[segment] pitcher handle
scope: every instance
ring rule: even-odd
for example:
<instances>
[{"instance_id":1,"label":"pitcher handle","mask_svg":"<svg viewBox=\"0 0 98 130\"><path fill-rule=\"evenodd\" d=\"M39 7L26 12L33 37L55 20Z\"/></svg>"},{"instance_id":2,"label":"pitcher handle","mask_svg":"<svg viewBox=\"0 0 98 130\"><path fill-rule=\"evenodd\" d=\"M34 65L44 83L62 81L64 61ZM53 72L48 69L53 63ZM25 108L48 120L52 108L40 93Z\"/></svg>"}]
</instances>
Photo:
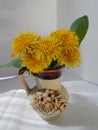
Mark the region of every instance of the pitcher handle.
<instances>
[{"instance_id":1,"label":"pitcher handle","mask_svg":"<svg viewBox=\"0 0 98 130\"><path fill-rule=\"evenodd\" d=\"M18 71L18 74L19 78L23 85L25 90L26 90L27 95L31 94L30 93L30 89L31 90L26 81L23 75L24 72L28 70L24 67L22 68Z\"/></svg>"}]
</instances>

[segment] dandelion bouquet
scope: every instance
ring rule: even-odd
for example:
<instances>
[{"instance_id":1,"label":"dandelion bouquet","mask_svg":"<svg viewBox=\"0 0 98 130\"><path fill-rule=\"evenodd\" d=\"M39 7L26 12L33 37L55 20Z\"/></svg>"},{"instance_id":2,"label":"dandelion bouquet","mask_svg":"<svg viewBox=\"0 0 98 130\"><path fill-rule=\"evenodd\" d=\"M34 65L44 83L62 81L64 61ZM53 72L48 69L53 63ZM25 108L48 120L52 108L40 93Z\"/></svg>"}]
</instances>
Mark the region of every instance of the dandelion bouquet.
<instances>
[{"instance_id":1,"label":"dandelion bouquet","mask_svg":"<svg viewBox=\"0 0 98 130\"><path fill-rule=\"evenodd\" d=\"M20 33L16 36L11 45L11 49L13 49L12 56L13 57L15 57L15 59L14 59L6 65L5 66L5 67L10 66L18 67L19 68L26 67L31 73L35 73L42 72L47 69L54 69L59 67L65 64L67 68L72 68L76 66L78 67L79 66L81 62L80 45L86 34L88 29L88 18L86 15L75 20L72 24L70 28L71 29L64 29L58 30L51 32L49 36L46 36L42 37L37 34L33 32L26 32Z\"/></svg>"}]
</instances>

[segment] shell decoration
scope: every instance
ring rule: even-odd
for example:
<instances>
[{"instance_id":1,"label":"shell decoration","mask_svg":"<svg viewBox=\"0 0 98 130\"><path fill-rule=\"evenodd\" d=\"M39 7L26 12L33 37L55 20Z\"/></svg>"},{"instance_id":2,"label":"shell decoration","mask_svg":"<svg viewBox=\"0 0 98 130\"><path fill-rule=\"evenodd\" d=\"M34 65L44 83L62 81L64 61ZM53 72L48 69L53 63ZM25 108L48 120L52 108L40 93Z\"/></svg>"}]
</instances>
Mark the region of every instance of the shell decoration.
<instances>
[{"instance_id":1,"label":"shell decoration","mask_svg":"<svg viewBox=\"0 0 98 130\"><path fill-rule=\"evenodd\" d=\"M68 100L60 94L57 90L47 89L42 89L38 90L35 94L34 93L30 100L30 102L33 108L34 109L45 116L51 116L51 115L59 113L63 110L68 106Z\"/></svg>"}]
</instances>

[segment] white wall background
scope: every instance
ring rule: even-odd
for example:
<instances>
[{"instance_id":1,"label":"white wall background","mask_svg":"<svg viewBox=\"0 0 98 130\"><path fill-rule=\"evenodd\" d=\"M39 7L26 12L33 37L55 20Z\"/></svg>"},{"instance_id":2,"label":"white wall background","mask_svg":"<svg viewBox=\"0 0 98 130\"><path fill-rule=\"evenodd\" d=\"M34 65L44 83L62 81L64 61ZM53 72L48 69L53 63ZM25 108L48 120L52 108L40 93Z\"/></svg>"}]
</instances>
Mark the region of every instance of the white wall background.
<instances>
[{"instance_id":1,"label":"white wall background","mask_svg":"<svg viewBox=\"0 0 98 130\"><path fill-rule=\"evenodd\" d=\"M69 70L66 69L66 71L75 75L83 78L87 80L98 84L98 68L97 70L98 62L97 58L98 54L98 45L97 41L98 29L98 16L97 12L98 8L98 1L96 0L0 0L0 65L7 63L11 58L10 56L10 52L9 47L13 39L17 33L25 31L33 31L40 34L41 35L46 35L57 28L57 29L62 28L69 28L72 22L77 18L86 14L89 17L90 25L88 32L85 39L83 41L81 45L81 53L83 58L82 63L80 67L75 69ZM0 77L5 76L14 75L17 71L12 70L9 68L5 69L0 69Z\"/></svg>"},{"instance_id":2,"label":"white wall background","mask_svg":"<svg viewBox=\"0 0 98 130\"><path fill-rule=\"evenodd\" d=\"M57 17L56 13L56 0L0 0L0 65L3 65L9 62L11 59L9 47L12 41L16 35L17 34L20 32L29 31L33 31L41 35L46 35L52 31L56 29L56 21ZM9 76L17 73L17 70L11 68L8 68L4 69L0 69L0 77L5 76Z\"/></svg>"},{"instance_id":3,"label":"white wall background","mask_svg":"<svg viewBox=\"0 0 98 130\"><path fill-rule=\"evenodd\" d=\"M89 29L87 34L81 45L81 51L82 59L82 63L80 67L72 70L67 70L67 72L71 73L86 80L93 82L98 84L98 58L97 60L98 52L98 12L97 14L98 8L98 1L96 0L62 0L58 0L57 11L58 16L57 23L57 27L60 28L66 27L70 27L71 24L73 20L79 17L84 15L88 15L89 19Z\"/></svg>"}]
</instances>

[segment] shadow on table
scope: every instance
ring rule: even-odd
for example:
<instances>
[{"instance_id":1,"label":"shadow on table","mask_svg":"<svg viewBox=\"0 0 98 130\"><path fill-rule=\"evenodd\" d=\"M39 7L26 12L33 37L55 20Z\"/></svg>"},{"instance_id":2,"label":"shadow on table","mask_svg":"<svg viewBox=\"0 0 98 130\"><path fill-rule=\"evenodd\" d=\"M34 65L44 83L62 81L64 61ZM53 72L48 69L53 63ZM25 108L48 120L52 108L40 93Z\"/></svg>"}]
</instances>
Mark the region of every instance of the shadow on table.
<instances>
[{"instance_id":1,"label":"shadow on table","mask_svg":"<svg viewBox=\"0 0 98 130\"><path fill-rule=\"evenodd\" d=\"M70 94L70 95L70 101L69 106L66 110L62 112L60 116L56 119L52 121L47 122L49 123L49 124L58 126L63 127L82 127L87 128L89 127L90 129L94 127L95 129L95 127L98 128L98 101L96 104L95 100L93 100L92 98L94 97L92 97L89 98L89 95L72 94ZM97 102L98 100L98 93L97 95ZM90 100L90 98L92 99L92 100ZM95 99L95 96L94 98Z\"/></svg>"}]
</instances>

